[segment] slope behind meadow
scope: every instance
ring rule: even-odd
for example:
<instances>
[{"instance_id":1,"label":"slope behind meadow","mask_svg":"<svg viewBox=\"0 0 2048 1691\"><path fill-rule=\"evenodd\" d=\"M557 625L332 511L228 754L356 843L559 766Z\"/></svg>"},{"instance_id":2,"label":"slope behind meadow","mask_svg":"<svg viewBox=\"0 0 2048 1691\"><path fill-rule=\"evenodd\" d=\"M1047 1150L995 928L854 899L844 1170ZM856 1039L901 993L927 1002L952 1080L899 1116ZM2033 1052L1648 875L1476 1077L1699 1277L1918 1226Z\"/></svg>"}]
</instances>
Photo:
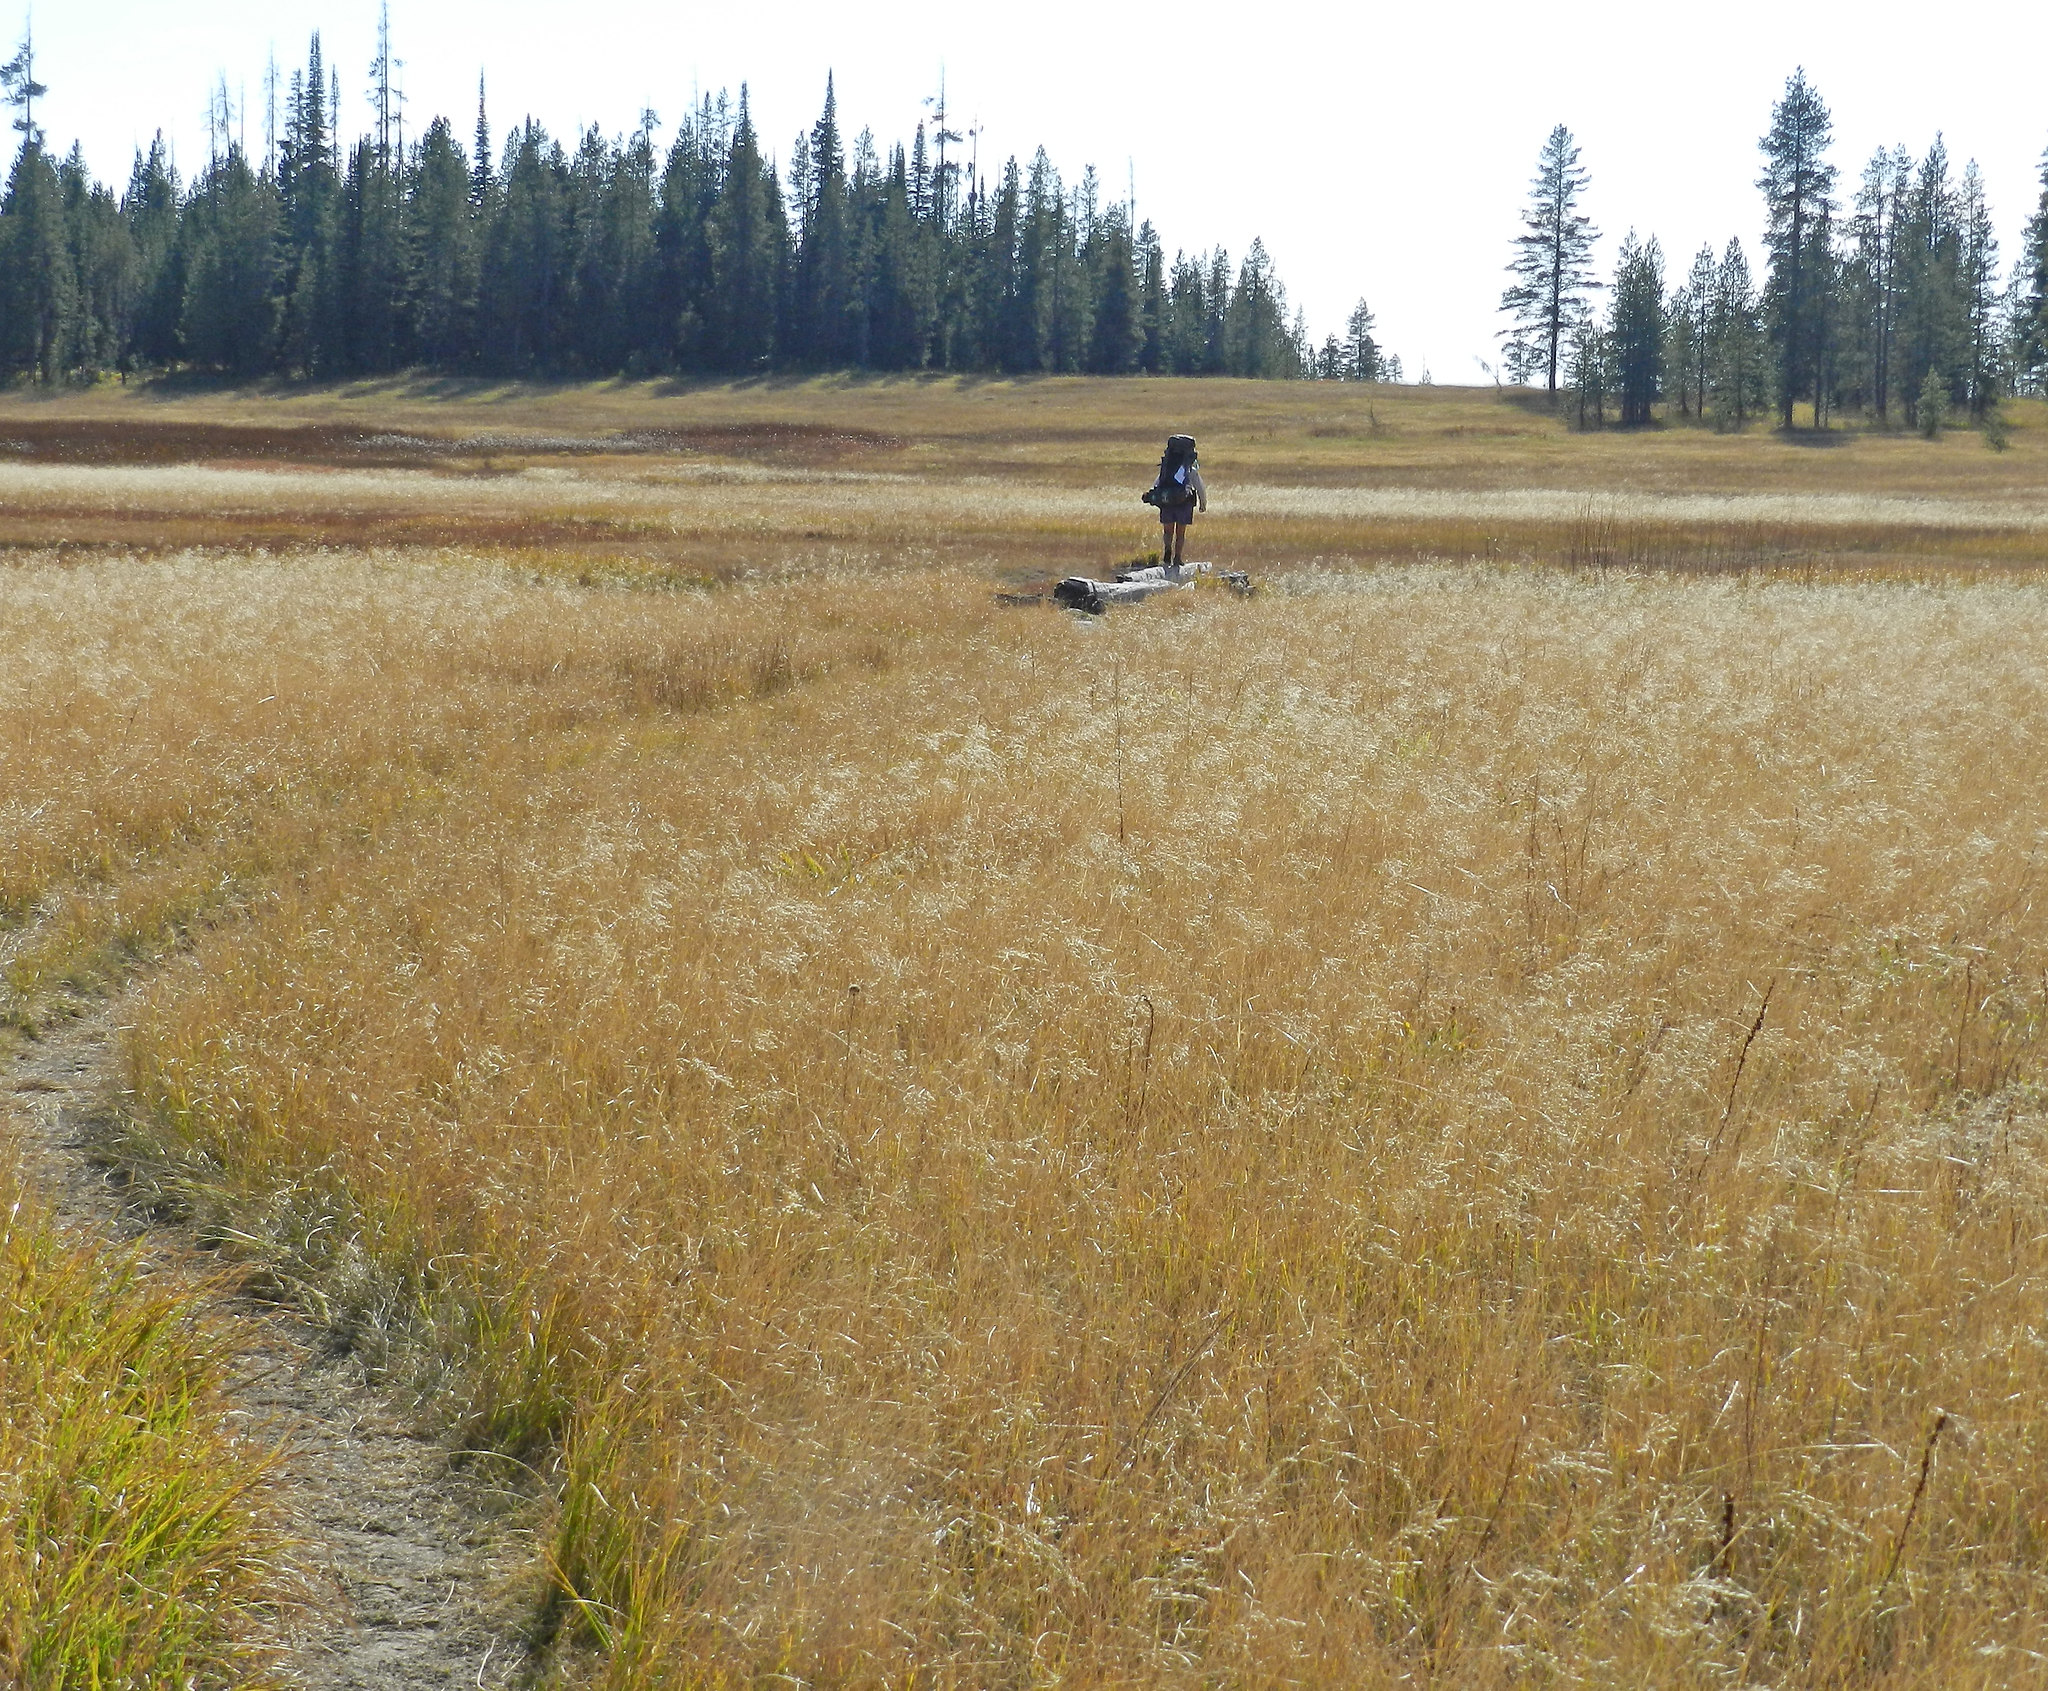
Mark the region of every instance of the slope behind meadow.
<instances>
[{"instance_id":1,"label":"slope behind meadow","mask_svg":"<svg viewBox=\"0 0 2048 1691\"><path fill-rule=\"evenodd\" d=\"M2042 1185L2041 713L2048 700L2037 530L1871 521L1860 572L1561 573L1440 543L1431 566L1368 504L1301 517L1327 544L1249 604L1205 588L1098 624L989 600L1011 560L996 535L955 542L967 456L915 474L892 529L807 542L786 504L737 502L792 461L762 450L537 453L510 478L602 515L602 482L654 472L724 490L714 552L581 539L271 546L21 548L1 578L0 780L12 1014L61 1015L65 989L183 934L131 1037L132 1157L356 1338L385 1331L441 1359L451 1413L553 1476L557 1671L612 1683L1459 1683L2007 1684L2042 1647ZM1533 454L1741 454L1827 499L2026 508L2032 431L2001 456L1974 442L1583 441L1535 425ZM1041 557L1101 563L1134 544L1128 519L1073 503L1040 533ZM448 465L388 465L369 515L425 536ZM1584 469L1603 506L1550 521L1559 547L1611 537L1642 482ZM134 525L214 520L175 477L135 481ZM1226 525L1224 451L1208 546L1292 546L1271 513ZM1284 407L1368 401L1230 384L1296 439L1326 439ZM713 394L729 407L842 403L823 385ZM1110 387L1077 427L1108 434L1148 396ZM1546 485L1526 462L1484 480L1476 451L1457 471L1474 492ZM275 449L226 473L313 479L321 466ZM1824 524L1797 510L1775 532L1810 564ZM1314 485L1278 440L1259 484ZM207 426L303 403L223 397ZM378 432L474 428L425 405ZM86 521L56 497L7 523ZM1438 417L1517 408L1452 394ZM1926 451L1895 487L1868 464ZM540 395L519 428L569 428Z\"/></svg>"}]
</instances>

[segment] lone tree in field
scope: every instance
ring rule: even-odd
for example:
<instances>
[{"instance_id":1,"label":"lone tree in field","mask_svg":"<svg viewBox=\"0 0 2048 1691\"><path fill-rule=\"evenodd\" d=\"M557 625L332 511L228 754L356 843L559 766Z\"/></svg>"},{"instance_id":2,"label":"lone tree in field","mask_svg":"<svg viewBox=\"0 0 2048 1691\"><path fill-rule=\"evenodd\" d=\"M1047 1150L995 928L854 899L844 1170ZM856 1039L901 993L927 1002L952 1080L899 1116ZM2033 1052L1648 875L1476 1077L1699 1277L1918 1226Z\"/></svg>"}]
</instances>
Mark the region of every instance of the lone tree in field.
<instances>
[{"instance_id":1,"label":"lone tree in field","mask_svg":"<svg viewBox=\"0 0 2048 1691\"><path fill-rule=\"evenodd\" d=\"M1516 254L1508 269L1515 280L1503 295L1501 309L1514 317L1517 326L1509 335L1508 364L1520 375L1533 376L1540 368L1553 401L1558 391L1561 359L1572 324L1589 292L1596 287L1589 256L1599 233L1578 206L1590 179L1569 129L1559 123L1544 143L1524 220L1524 232L1515 239Z\"/></svg>"},{"instance_id":2,"label":"lone tree in field","mask_svg":"<svg viewBox=\"0 0 2048 1691\"><path fill-rule=\"evenodd\" d=\"M1764 300L1777 363L1779 409L1783 428L1791 429L1796 399L1812 396L1819 416L1821 374L1829 306L1828 285L1833 269L1829 247L1836 169L1824 159L1832 138L1831 115L1800 69L1795 72L1774 110L1770 129L1760 143L1766 166L1758 182L1767 202L1769 264Z\"/></svg>"}]
</instances>

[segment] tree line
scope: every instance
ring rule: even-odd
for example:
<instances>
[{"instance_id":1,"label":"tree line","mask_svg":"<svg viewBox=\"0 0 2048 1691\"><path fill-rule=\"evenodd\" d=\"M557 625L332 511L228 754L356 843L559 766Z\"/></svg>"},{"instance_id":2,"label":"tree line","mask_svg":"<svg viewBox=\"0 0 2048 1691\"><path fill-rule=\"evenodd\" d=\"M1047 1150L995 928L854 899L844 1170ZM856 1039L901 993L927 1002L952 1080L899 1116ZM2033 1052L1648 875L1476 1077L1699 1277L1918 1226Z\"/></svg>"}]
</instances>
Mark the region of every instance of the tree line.
<instances>
[{"instance_id":1,"label":"tree line","mask_svg":"<svg viewBox=\"0 0 2048 1691\"><path fill-rule=\"evenodd\" d=\"M1399 379L1361 299L1344 333L1316 348L1260 240L1235 264L1224 250L1169 256L1155 227L1104 193L1092 167L1069 186L1043 150L986 182L944 112L884 155L868 131L846 140L829 78L819 119L795 142L784 173L763 151L747 93L702 97L660 152L652 112L624 137L592 129L564 143L528 117L494 143L482 85L468 143L441 117L408 140L391 83L388 29L380 29L369 133L344 141L339 84L315 35L257 159L234 137L224 88L216 100L209 161L188 184L158 134L119 193L91 178L79 147L56 159L36 123L32 43L3 70L21 144L0 202L0 375L52 381L107 371L194 366L233 376L343 377L420 367L513 374L724 374L832 368Z\"/></svg>"},{"instance_id":2,"label":"tree line","mask_svg":"<svg viewBox=\"0 0 2048 1691\"><path fill-rule=\"evenodd\" d=\"M1996 406L2002 395L2042 391L2048 379L2048 157L2021 251L2001 284L1998 246L1981 172L1972 160L1958 174L1940 136L1917 158L1903 146L1877 151L1844 204L1837 167L1829 160L1833 121L1802 70L1790 78L1760 142L1766 230L1760 279L1736 238L1719 253L1705 246L1670 287L1660 244L1629 232L1608 281L1596 277L1590 258L1598 233L1581 207L1590 178L1569 129L1559 124L1544 142L1501 304L1512 324L1503 337L1502 375L1567 401L1582 426L1647 424L1660 402L1671 413L1735 428L1768 413L1789 429L1798 413L1820 429L1846 413L1935 433L1962 417L1998 430Z\"/></svg>"}]
</instances>

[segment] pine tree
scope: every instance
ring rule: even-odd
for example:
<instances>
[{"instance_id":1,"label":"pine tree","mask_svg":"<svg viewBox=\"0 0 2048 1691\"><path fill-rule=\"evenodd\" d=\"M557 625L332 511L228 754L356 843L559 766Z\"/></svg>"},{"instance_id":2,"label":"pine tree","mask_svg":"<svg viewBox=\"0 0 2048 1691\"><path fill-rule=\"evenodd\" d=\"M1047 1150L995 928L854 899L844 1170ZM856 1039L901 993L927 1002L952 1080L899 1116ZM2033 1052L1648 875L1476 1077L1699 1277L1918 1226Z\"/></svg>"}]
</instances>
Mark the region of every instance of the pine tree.
<instances>
[{"instance_id":1,"label":"pine tree","mask_svg":"<svg viewBox=\"0 0 2048 1691\"><path fill-rule=\"evenodd\" d=\"M48 92L34 77L32 36L26 28L19 52L0 71L6 102L18 112L11 126L23 138L0 207L0 371L25 372L44 382L55 381L65 368L73 333L76 280L65 217L63 188L34 118L34 102Z\"/></svg>"},{"instance_id":2,"label":"pine tree","mask_svg":"<svg viewBox=\"0 0 2048 1691\"><path fill-rule=\"evenodd\" d=\"M410 201L406 223L408 246L408 343L422 361L441 368L457 367L473 359L477 274L477 239L471 200L473 174L447 119L436 119L421 141L409 182Z\"/></svg>"},{"instance_id":3,"label":"pine tree","mask_svg":"<svg viewBox=\"0 0 2048 1691\"><path fill-rule=\"evenodd\" d=\"M328 105L330 85L318 32L311 39L306 70L293 73L277 186L281 205L283 254L277 280L283 306L277 356L286 369L310 376L336 363L341 338L336 325L340 302L332 261L341 184L335 163L335 121L340 115Z\"/></svg>"},{"instance_id":4,"label":"pine tree","mask_svg":"<svg viewBox=\"0 0 2048 1691\"><path fill-rule=\"evenodd\" d=\"M679 126L665 162L655 219L652 297L649 308L655 338L648 350L649 368L710 368L706 323L711 308L713 210L719 199L734 126L724 94L715 99L707 93ZM772 314L782 311L780 289L768 306Z\"/></svg>"},{"instance_id":5,"label":"pine tree","mask_svg":"<svg viewBox=\"0 0 2048 1691\"><path fill-rule=\"evenodd\" d=\"M1228 333L1228 313L1232 295L1230 263L1227 252L1220 245L1211 253L1203 293L1207 316L1203 328L1202 360L1199 366L1201 373L1216 375L1231 373Z\"/></svg>"},{"instance_id":6,"label":"pine tree","mask_svg":"<svg viewBox=\"0 0 2048 1691\"><path fill-rule=\"evenodd\" d=\"M328 245L323 336L324 362L336 370L354 373L384 372L397 367L402 335L403 254L399 207L400 188L385 152L367 136L349 149L347 167L336 202L332 239Z\"/></svg>"},{"instance_id":7,"label":"pine tree","mask_svg":"<svg viewBox=\"0 0 2048 1691\"><path fill-rule=\"evenodd\" d=\"M1094 373L1112 375L1128 373L1140 368L1147 340L1143 293L1145 280L1130 230L1128 207L1113 206L1098 223L1096 239L1091 243L1090 286L1094 301L1091 352L1086 366Z\"/></svg>"},{"instance_id":8,"label":"pine tree","mask_svg":"<svg viewBox=\"0 0 2048 1691\"><path fill-rule=\"evenodd\" d=\"M1900 285L1899 254L1912 161L1902 148L1889 152L1880 148L1865 166L1848 230L1850 252L1844 267L1845 355L1850 362L1849 385L1855 400L1881 420L1887 419L1892 401Z\"/></svg>"},{"instance_id":9,"label":"pine tree","mask_svg":"<svg viewBox=\"0 0 2048 1691\"><path fill-rule=\"evenodd\" d=\"M1640 244L1632 229L1619 250L1606 335L1621 426L1642 427L1652 422L1654 402L1660 397L1666 333L1662 252L1655 238Z\"/></svg>"},{"instance_id":10,"label":"pine tree","mask_svg":"<svg viewBox=\"0 0 2048 1691\"><path fill-rule=\"evenodd\" d=\"M1965 166L1960 198L1960 278L1963 313L1965 398L1971 418L1982 421L1996 404L2002 385L2002 357L1998 279L1998 245L1981 173L1975 159Z\"/></svg>"},{"instance_id":11,"label":"pine tree","mask_svg":"<svg viewBox=\"0 0 2048 1691\"><path fill-rule=\"evenodd\" d=\"M31 125L8 177L4 200L0 200L0 329L0 371L27 374L43 382L55 382L65 371L72 333L76 291L59 176L41 143L40 132Z\"/></svg>"},{"instance_id":12,"label":"pine tree","mask_svg":"<svg viewBox=\"0 0 2048 1691\"><path fill-rule=\"evenodd\" d=\"M124 367L137 364L166 365L178 358L186 274L179 228L182 195L177 177L170 167L165 141L159 130L146 155L138 151L120 209L128 230L137 265L137 305L132 337L122 359Z\"/></svg>"},{"instance_id":13,"label":"pine tree","mask_svg":"<svg viewBox=\"0 0 2048 1691\"><path fill-rule=\"evenodd\" d=\"M76 144L59 172L70 263L76 290L67 366L90 374L117 367L132 334L138 288L138 271L132 239L111 192L91 180L81 148Z\"/></svg>"},{"instance_id":14,"label":"pine tree","mask_svg":"<svg viewBox=\"0 0 2048 1691\"><path fill-rule=\"evenodd\" d=\"M485 241L479 284L482 354L492 367L515 374L558 369L573 301L567 208L569 163L561 148L530 118L508 137L503 182Z\"/></svg>"},{"instance_id":15,"label":"pine tree","mask_svg":"<svg viewBox=\"0 0 2048 1691\"><path fill-rule=\"evenodd\" d=\"M186 355L198 363L247 380L272 368L277 324L277 260L280 206L273 183L253 172L238 145L231 145L226 155L211 167L199 185L187 213L188 274L182 333Z\"/></svg>"},{"instance_id":16,"label":"pine tree","mask_svg":"<svg viewBox=\"0 0 2048 1691\"><path fill-rule=\"evenodd\" d=\"M1589 292L1596 287L1589 260L1598 232L1578 207L1590 180L1570 131L1561 123L1549 134L1539 156L1539 166L1509 272L1515 279L1503 295L1501 309L1511 315L1515 325L1508 335L1510 365L1521 372L1540 368L1553 401L1558 391L1562 352L1569 327L1582 310Z\"/></svg>"},{"instance_id":17,"label":"pine tree","mask_svg":"<svg viewBox=\"0 0 2048 1691\"><path fill-rule=\"evenodd\" d=\"M1719 426L1738 429L1767 405L1769 372L1767 336L1751 270L1739 241L1731 237L1718 268L1709 320L1708 356L1710 397Z\"/></svg>"},{"instance_id":18,"label":"pine tree","mask_svg":"<svg viewBox=\"0 0 2048 1691\"><path fill-rule=\"evenodd\" d=\"M47 87L36 80L34 73L34 55L31 20L24 25L24 35L15 57L0 67L0 94L20 115L12 121L12 129L22 136L24 146L42 147L43 136L34 119L34 102L48 93Z\"/></svg>"},{"instance_id":19,"label":"pine tree","mask_svg":"<svg viewBox=\"0 0 2048 1691\"><path fill-rule=\"evenodd\" d=\"M1583 310L1567 327L1565 350L1565 376L1575 404L1577 425L1581 430L1604 428L1612 381L1608 340L1600 323L1590 310Z\"/></svg>"},{"instance_id":20,"label":"pine tree","mask_svg":"<svg viewBox=\"0 0 2048 1691\"><path fill-rule=\"evenodd\" d=\"M795 262L791 352L800 361L822 368L840 363L847 357L846 332L852 304L849 210L844 151L838 126L835 81L829 74L824 107L808 138L808 171L801 185L800 243Z\"/></svg>"},{"instance_id":21,"label":"pine tree","mask_svg":"<svg viewBox=\"0 0 2048 1691\"><path fill-rule=\"evenodd\" d=\"M1956 404L1966 401L1967 329L1965 319L1961 206L1950 174L1945 144L1938 134L1912 176L1906 199L1898 264L1899 378L1906 399L1909 425L1920 426L1919 401L1931 373Z\"/></svg>"},{"instance_id":22,"label":"pine tree","mask_svg":"<svg viewBox=\"0 0 2048 1691\"><path fill-rule=\"evenodd\" d=\"M2016 299L2012 334L2015 360L2034 384L2039 384L2048 368L2048 152L2044 152L2040 167L2040 194L2024 232L2022 252L2015 269Z\"/></svg>"},{"instance_id":23,"label":"pine tree","mask_svg":"<svg viewBox=\"0 0 2048 1691\"><path fill-rule=\"evenodd\" d=\"M1804 397L1823 402L1819 384L1829 301L1813 236L1831 218L1836 170L1824 157L1832 138L1831 116L1800 68L1788 82L1785 93L1774 109L1770 129L1759 143L1766 165L1757 185L1765 195L1768 219L1769 274L1764 297L1776 356L1781 426L1791 429L1795 402Z\"/></svg>"},{"instance_id":24,"label":"pine tree","mask_svg":"<svg viewBox=\"0 0 2048 1691\"><path fill-rule=\"evenodd\" d=\"M1035 359L1035 338L1020 299L1020 245L1023 221L1023 193L1021 171L1013 155L1007 161L988 210L989 230L982 244L977 282L979 358L984 367L1014 371L1032 366L1018 362L1021 356Z\"/></svg>"},{"instance_id":25,"label":"pine tree","mask_svg":"<svg viewBox=\"0 0 2048 1691\"><path fill-rule=\"evenodd\" d=\"M479 72L477 114L473 137L469 185L469 198L472 209L480 215L488 214L496 182L493 173L491 140L486 108L484 75Z\"/></svg>"},{"instance_id":26,"label":"pine tree","mask_svg":"<svg viewBox=\"0 0 2048 1691\"><path fill-rule=\"evenodd\" d=\"M1347 316L1339 371L1341 379L1373 383L1383 379L1383 363L1381 349L1373 333L1377 319L1362 295Z\"/></svg>"},{"instance_id":27,"label":"pine tree","mask_svg":"<svg viewBox=\"0 0 2048 1691\"><path fill-rule=\"evenodd\" d=\"M1263 241L1255 237L1240 268L1228 305L1226 337L1228 374L1259 379L1289 379L1299 375L1305 357L1290 323L1284 287L1275 273Z\"/></svg>"},{"instance_id":28,"label":"pine tree","mask_svg":"<svg viewBox=\"0 0 2048 1691\"><path fill-rule=\"evenodd\" d=\"M1137 237L1136 261L1140 272L1142 342L1137 366L1146 374L1159 374L1168 369L1168 340L1170 310L1163 250L1157 232L1148 219L1140 225Z\"/></svg>"},{"instance_id":29,"label":"pine tree","mask_svg":"<svg viewBox=\"0 0 2048 1691\"><path fill-rule=\"evenodd\" d=\"M1703 245L1693 260L1685 282L1674 292L1667 310L1667 391L1677 396L1681 415L1698 418L1705 414L1709 358L1710 322L1718 269L1711 247Z\"/></svg>"},{"instance_id":30,"label":"pine tree","mask_svg":"<svg viewBox=\"0 0 2048 1691\"><path fill-rule=\"evenodd\" d=\"M777 306L786 241L780 186L762 158L750 116L747 90L743 87L719 193L710 221L710 288L707 298L707 358L719 369L747 372L767 367L775 356Z\"/></svg>"}]
</instances>

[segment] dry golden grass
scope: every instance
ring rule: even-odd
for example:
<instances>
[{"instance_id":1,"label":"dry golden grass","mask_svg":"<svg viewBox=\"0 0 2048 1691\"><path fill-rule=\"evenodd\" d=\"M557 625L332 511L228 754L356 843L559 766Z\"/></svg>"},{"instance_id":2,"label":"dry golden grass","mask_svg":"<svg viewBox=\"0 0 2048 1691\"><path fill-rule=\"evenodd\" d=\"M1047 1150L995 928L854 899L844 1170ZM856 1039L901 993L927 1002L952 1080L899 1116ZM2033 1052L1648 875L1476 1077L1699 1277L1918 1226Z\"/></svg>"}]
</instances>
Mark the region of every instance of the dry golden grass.
<instances>
[{"instance_id":1,"label":"dry golden grass","mask_svg":"<svg viewBox=\"0 0 2048 1691\"><path fill-rule=\"evenodd\" d=\"M689 728L639 720L504 748L432 817L332 862L260 923L215 935L139 1036L140 1077L159 1114L295 1247L436 1311L481 1367L475 1413L501 1437L563 1440L570 1478L558 1557L594 1628L619 1635L619 1683L692 1662L706 1681L781 1667L807 1678L1305 1679L1441 1671L1833 1678L2037 1643L2034 1308L2041 1293L2039 1109L2011 1082L2037 1034L2041 936L2029 906L2043 689L2039 592L1578 587L1485 578L1382 580L1314 603L1200 607L1105 629L944 615L886 677L858 671ZM1956 1417L1903 1574L1885 1578L1933 1416ZM1772 1009L1736 1073L1763 992Z\"/></svg>"},{"instance_id":2,"label":"dry golden grass","mask_svg":"<svg viewBox=\"0 0 2048 1691\"><path fill-rule=\"evenodd\" d=\"M992 605L973 556L1035 510L1042 557L1130 541L1057 466L1071 445L1051 424L1020 446L1039 491L961 484L959 459L784 499L778 463L526 465L525 546L22 561L0 595L28 664L0 678L0 792L30 795L8 825L11 906L141 885L166 862L243 862L244 919L214 926L156 986L132 1044L139 1155L350 1332L382 1327L438 1348L474 1433L552 1468L560 1502L553 1542L561 1674L623 1685L812 1684L2008 1684L2048 1650L2041 1420L2047 1119L2036 1084L2048 951L2038 900L2048 654L2036 495L2000 456L1947 441L1892 487L1854 467L1917 443L1859 439L1829 454L1752 439L1585 444L1598 496L1527 513L1338 489L1198 532L1358 561L1298 572L1249 605L1203 590L1096 624ZM903 387L684 396L723 415L801 407L908 439L926 403L940 440L981 393ZM1516 520L1592 570L1380 565ZM360 490L365 521L456 524L459 478L399 471ZM557 543L549 523L637 500L691 531L659 545ZM1873 575L1634 575L1631 563L1807 563L1849 532ZM1789 506L1756 503L1713 464L1797 463ZM1497 507L1562 446L1535 419L1491 489ZM1086 426L1105 431L1148 395L1111 388ZM1669 488L1614 467L1665 450ZM654 400L581 394L601 422ZM72 751L35 725L73 709ZM625 591L702 574L716 591Z\"/></svg>"}]
</instances>

